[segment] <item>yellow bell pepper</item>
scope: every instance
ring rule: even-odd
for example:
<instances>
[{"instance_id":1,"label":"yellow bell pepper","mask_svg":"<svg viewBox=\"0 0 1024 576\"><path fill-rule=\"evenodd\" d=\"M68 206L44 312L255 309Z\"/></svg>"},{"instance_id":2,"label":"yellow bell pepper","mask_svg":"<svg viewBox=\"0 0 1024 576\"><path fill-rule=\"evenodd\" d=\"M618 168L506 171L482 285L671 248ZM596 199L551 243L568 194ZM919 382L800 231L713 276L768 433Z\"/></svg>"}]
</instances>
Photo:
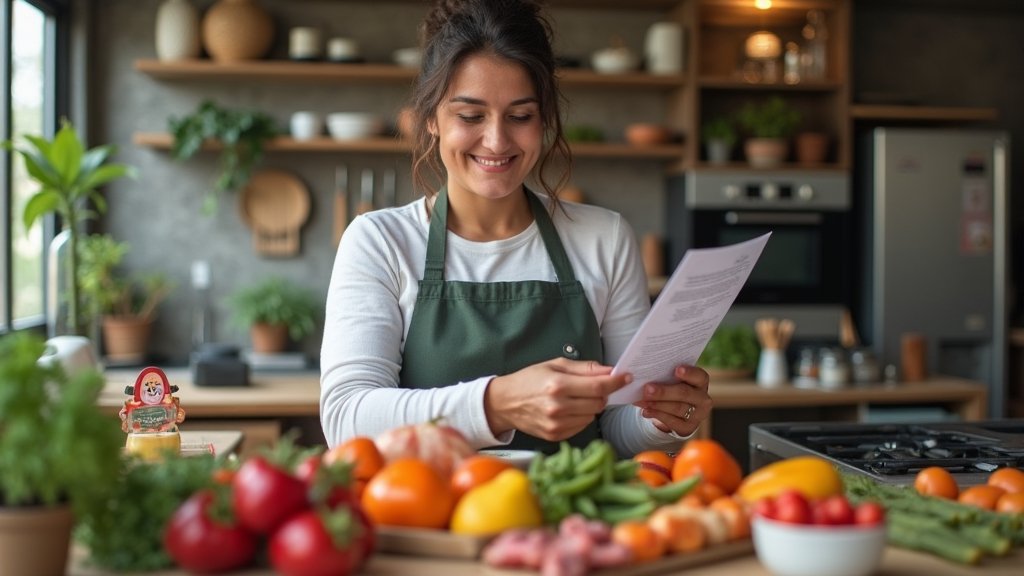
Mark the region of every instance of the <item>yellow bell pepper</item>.
<instances>
[{"instance_id":1,"label":"yellow bell pepper","mask_svg":"<svg viewBox=\"0 0 1024 576\"><path fill-rule=\"evenodd\" d=\"M749 474L742 482L737 493L744 501L753 502L768 497L773 497L787 489L796 489L809 499L819 499L842 493L843 489L841 477L832 464L823 459L811 456L803 456L782 460L763 467Z\"/></svg>"},{"instance_id":2,"label":"yellow bell pepper","mask_svg":"<svg viewBox=\"0 0 1024 576\"><path fill-rule=\"evenodd\" d=\"M542 525L542 512L532 491L528 477L522 470L510 469L502 472L493 479L470 490L458 501L450 522L450 531L457 534L472 535L490 535L514 528L534 528Z\"/></svg>"}]
</instances>

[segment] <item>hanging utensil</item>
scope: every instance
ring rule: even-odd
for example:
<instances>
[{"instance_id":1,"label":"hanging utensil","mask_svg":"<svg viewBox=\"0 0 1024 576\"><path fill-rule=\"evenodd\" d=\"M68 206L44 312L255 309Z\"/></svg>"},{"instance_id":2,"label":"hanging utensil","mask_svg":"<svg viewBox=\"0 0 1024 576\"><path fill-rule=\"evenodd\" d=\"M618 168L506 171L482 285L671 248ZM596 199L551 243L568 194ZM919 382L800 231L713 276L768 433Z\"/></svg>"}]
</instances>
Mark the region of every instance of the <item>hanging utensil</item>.
<instances>
[{"instance_id":1,"label":"hanging utensil","mask_svg":"<svg viewBox=\"0 0 1024 576\"><path fill-rule=\"evenodd\" d=\"M337 167L335 173L334 216L333 243L335 247L338 245L347 225L348 219L348 195L347 190L348 172L347 165L344 164Z\"/></svg>"},{"instance_id":2,"label":"hanging utensil","mask_svg":"<svg viewBox=\"0 0 1024 576\"><path fill-rule=\"evenodd\" d=\"M383 174L382 181L382 194L384 205L388 207L393 207L397 205L396 174L395 169L386 169Z\"/></svg>"},{"instance_id":3,"label":"hanging utensil","mask_svg":"<svg viewBox=\"0 0 1024 576\"><path fill-rule=\"evenodd\" d=\"M374 209L373 198L374 174L372 169L364 169L362 173L360 193L360 201L357 207L357 214L364 214Z\"/></svg>"}]
</instances>

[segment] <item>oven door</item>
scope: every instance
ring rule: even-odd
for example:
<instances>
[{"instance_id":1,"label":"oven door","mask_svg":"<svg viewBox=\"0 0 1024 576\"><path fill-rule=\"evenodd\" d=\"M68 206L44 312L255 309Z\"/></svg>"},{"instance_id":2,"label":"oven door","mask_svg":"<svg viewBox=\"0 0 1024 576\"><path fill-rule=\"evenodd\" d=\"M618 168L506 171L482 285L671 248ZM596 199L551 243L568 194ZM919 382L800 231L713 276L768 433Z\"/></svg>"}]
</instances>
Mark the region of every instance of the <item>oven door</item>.
<instances>
[{"instance_id":1,"label":"oven door","mask_svg":"<svg viewBox=\"0 0 1024 576\"><path fill-rule=\"evenodd\" d=\"M763 210L731 210L693 210L693 247L712 247L732 244L772 232L772 236L737 299L737 303L756 304L841 304L848 301L847 289L850 284L845 275L852 263L847 231L846 212Z\"/></svg>"}]
</instances>

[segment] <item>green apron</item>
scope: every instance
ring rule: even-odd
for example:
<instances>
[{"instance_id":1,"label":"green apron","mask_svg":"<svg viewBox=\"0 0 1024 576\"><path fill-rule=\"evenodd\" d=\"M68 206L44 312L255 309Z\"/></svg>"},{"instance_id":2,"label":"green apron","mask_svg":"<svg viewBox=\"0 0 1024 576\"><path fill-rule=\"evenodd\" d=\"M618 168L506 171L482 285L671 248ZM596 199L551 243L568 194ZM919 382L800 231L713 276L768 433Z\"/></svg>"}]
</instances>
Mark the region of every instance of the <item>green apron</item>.
<instances>
[{"instance_id":1,"label":"green apron","mask_svg":"<svg viewBox=\"0 0 1024 576\"><path fill-rule=\"evenodd\" d=\"M582 286L577 279L548 213L533 192L525 191L541 236L555 271L558 282L530 281L482 283L444 281L448 207L447 190L442 189L437 195L429 228L425 268L403 353L400 383L403 388L430 388L448 385L493 374L502 375L560 356L578 360L603 361L603 348L599 328ZM531 449L552 452L558 445L517 431L510 448ZM599 437L597 418L568 441L581 447Z\"/></svg>"}]
</instances>

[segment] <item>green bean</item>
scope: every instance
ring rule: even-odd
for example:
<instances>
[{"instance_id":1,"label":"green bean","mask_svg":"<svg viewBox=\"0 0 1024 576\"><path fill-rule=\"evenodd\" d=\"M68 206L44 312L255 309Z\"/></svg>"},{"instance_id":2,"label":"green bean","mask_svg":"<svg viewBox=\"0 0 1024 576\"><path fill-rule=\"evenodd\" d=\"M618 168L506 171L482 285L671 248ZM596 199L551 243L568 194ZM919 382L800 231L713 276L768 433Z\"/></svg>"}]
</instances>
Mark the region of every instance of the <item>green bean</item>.
<instances>
[{"instance_id":1,"label":"green bean","mask_svg":"<svg viewBox=\"0 0 1024 576\"><path fill-rule=\"evenodd\" d=\"M580 473L585 473L600 469L605 460L613 460L613 455L609 445L605 442L599 442L595 441L590 443L584 451L584 456L575 469Z\"/></svg>"},{"instance_id":2,"label":"green bean","mask_svg":"<svg viewBox=\"0 0 1024 576\"><path fill-rule=\"evenodd\" d=\"M651 501L643 503L625 506L619 505L608 505L599 507L599 518L604 521L613 524L629 520L639 520L647 517L656 509L657 505Z\"/></svg>"},{"instance_id":3,"label":"green bean","mask_svg":"<svg viewBox=\"0 0 1024 576\"><path fill-rule=\"evenodd\" d=\"M581 494L590 490L599 484L602 476L600 470L596 470L589 473L580 475L565 481L556 483L551 486L551 493L555 495L564 496L571 496Z\"/></svg>"},{"instance_id":4,"label":"green bean","mask_svg":"<svg viewBox=\"0 0 1024 576\"><path fill-rule=\"evenodd\" d=\"M632 460L622 460L614 463L613 473L613 477L616 482L624 482L634 480L641 464Z\"/></svg>"},{"instance_id":5,"label":"green bean","mask_svg":"<svg viewBox=\"0 0 1024 576\"><path fill-rule=\"evenodd\" d=\"M640 484L629 485L608 483L597 486L588 494L597 502L620 504L638 504L642 503L653 502L653 499L646 485Z\"/></svg>"},{"instance_id":6,"label":"green bean","mask_svg":"<svg viewBox=\"0 0 1024 576\"><path fill-rule=\"evenodd\" d=\"M589 496L580 494L574 497L572 501L572 507L589 519L595 519L599 518L599 509L594 501Z\"/></svg>"},{"instance_id":7,"label":"green bean","mask_svg":"<svg viewBox=\"0 0 1024 576\"><path fill-rule=\"evenodd\" d=\"M677 501L691 491L700 481L700 476L695 475L683 479L679 481L650 489L650 493L657 502L664 503L669 503Z\"/></svg>"}]
</instances>

